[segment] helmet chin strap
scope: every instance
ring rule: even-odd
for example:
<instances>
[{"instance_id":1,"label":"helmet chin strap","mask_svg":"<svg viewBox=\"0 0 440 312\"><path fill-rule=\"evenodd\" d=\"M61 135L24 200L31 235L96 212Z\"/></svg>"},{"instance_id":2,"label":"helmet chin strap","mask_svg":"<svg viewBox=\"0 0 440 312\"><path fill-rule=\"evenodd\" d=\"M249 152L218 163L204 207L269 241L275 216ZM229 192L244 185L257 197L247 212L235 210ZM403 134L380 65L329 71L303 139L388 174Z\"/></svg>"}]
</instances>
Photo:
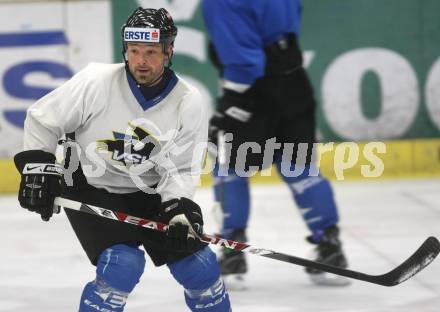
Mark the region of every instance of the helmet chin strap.
<instances>
[{"instance_id":1,"label":"helmet chin strap","mask_svg":"<svg viewBox=\"0 0 440 312\"><path fill-rule=\"evenodd\" d=\"M163 67L161 74L154 80L150 83L148 84L141 84L138 82L141 85L145 87L150 87L154 85L161 80L164 74L165 68Z\"/></svg>"}]
</instances>

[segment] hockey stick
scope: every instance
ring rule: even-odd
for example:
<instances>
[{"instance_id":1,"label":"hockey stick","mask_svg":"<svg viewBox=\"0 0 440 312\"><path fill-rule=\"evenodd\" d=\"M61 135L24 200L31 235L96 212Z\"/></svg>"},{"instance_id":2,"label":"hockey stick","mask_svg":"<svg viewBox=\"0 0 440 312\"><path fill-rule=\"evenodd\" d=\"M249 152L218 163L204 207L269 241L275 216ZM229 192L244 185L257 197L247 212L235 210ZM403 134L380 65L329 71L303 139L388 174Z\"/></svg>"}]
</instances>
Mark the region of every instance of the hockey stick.
<instances>
[{"instance_id":1,"label":"hockey stick","mask_svg":"<svg viewBox=\"0 0 440 312\"><path fill-rule=\"evenodd\" d=\"M224 218L225 188L225 183L224 178L217 177L214 181L218 184L218 199L216 202L216 206L212 207L215 209L221 209L221 214L219 218L218 214L213 216L217 222L219 227L219 233L222 233L224 222ZM225 135L223 130L219 130L217 134L218 148L218 155L217 155L219 166L220 168L225 165L226 161L225 142Z\"/></svg>"},{"instance_id":2,"label":"hockey stick","mask_svg":"<svg viewBox=\"0 0 440 312\"><path fill-rule=\"evenodd\" d=\"M204 234L200 239L204 242L234 250L253 254L285 262L307 267L342 276L384 286L394 286L399 284L410 278L419 272L434 260L440 251L440 242L434 237L427 238L414 254L401 264L389 272L381 275L372 275L332 266L301 258L262 248L259 248L248 244ZM69 209L78 211L109 219L163 232L167 231L167 225L162 223L146 219L128 215L123 213L106 209L59 197L56 197L54 205L54 212L59 213L61 208Z\"/></svg>"}]
</instances>

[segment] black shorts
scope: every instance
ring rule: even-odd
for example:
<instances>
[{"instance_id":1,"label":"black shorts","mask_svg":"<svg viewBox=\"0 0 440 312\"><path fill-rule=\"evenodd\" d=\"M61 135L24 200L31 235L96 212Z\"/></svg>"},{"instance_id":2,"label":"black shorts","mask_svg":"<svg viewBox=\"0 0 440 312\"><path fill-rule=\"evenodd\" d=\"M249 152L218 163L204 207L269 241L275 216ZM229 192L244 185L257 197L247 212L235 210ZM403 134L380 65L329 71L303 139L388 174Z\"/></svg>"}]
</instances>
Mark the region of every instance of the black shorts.
<instances>
[{"instance_id":1,"label":"black shorts","mask_svg":"<svg viewBox=\"0 0 440 312\"><path fill-rule=\"evenodd\" d=\"M177 252L165 249L165 242L166 238L165 234L149 229L139 227L117 221L111 220L77 211L65 209L67 216L83 248L92 264L96 265L99 255L106 249L118 243L136 243L143 246L155 265L158 266L176 261L189 255L192 253ZM148 194L141 191L127 194L119 194L111 193L105 190L95 188L83 182L79 185L74 181L74 187L67 187L62 196L69 199L74 200L139 217L158 220L157 216L160 208L161 198L159 194ZM200 243L200 249L206 245Z\"/></svg>"},{"instance_id":2,"label":"black shorts","mask_svg":"<svg viewBox=\"0 0 440 312\"><path fill-rule=\"evenodd\" d=\"M264 148L267 140L275 138L276 142L281 144L281 148L275 150L275 155L283 153L284 143L304 143L313 144L315 141L315 109L316 105L312 87L309 79L304 69L301 67L292 72L287 74L262 77L255 82L251 89L251 94L256 104L255 108L255 112L249 122L241 125L232 131L234 138L232 142L232 149L230 167L234 168L237 155L237 150L242 143L247 142L257 142L261 147L261 153L252 153L248 152L246 160L246 166L257 166L261 168L263 164L263 158ZM296 149L294 149L293 159L296 159ZM310 161L310 154L307 159ZM309 151L311 153L311 145Z\"/></svg>"}]
</instances>

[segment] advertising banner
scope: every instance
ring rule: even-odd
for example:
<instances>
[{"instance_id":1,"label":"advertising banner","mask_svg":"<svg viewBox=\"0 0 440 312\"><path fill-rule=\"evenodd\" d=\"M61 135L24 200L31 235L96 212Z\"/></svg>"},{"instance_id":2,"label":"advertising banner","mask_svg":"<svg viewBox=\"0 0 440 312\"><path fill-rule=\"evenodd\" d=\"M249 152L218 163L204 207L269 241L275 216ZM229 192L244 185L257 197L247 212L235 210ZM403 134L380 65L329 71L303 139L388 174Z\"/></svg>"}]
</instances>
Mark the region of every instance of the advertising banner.
<instances>
[{"instance_id":1,"label":"advertising banner","mask_svg":"<svg viewBox=\"0 0 440 312\"><path fill-rule=\"evenodd\" d=\"M318 103L318 137L322 142L337 141L382 140L416 138L435 138L440 136L440 42L440 22L435 13L440 11L440 2L432 0L423 1L407 0L382 1L376 0L341 1L333 0L321 1L303 0L303 23L300 37L305 59L305 66L310 74ZM59 85L90 61L122 61L120 28L131 11L138 6L159 8L164 7L170 11L179 27L173 68L199 88L206 99L208 107L212 106L218 90L218 75L208 59L206 48L208 40L202 17L200 0L139 0L117 1L43 1L24 3L0 3L0 73L2 81L0 88L0 135L8 140L0 145L0 158L8 158L22 146L21 135L25 109L37 99Z\"/></svg>"},{"instance_id":2,"label":"advertising banner","mask_svg":"<svg viewBox=\"0 0 440 312\"><path fill-rule=\"evenodd\" d=\"M440 136L440 40L440 21L438 17L440 2L435 0L418 1L414 0L361 0L351 1L329 0L323 1L303 0L303 18L300 40L304 51L305 65L311 76L319 106L318 115L318 127L319 139L324 142L335 141L382 140L416 138L434 138ZM176 41L174 69L188 76L208 95L211 102L217 93L217 74L208 60L206 49L208 41L201 13L201 0L139 0L121 1L113 0L113 13L115 53L116 60L121 61L120 28L131 11L137 6L157 8L164 7L169 10L180 30Z\"/></svg>"},{"instance_id":3,"label":"advertising banner","mask_svg":"<svg viewBox=\"0 0 440 312\"><path fill-rule=\"evenodd\" d=\"M304 57L304 65L310 75L317 100L317 133L319 142L363 142L357 147L343 143L322 159L321 168L326 175L339 179L334 160L345 153L362 151L364 144L385 141L386 147L381 157L384 167L381 177L430 176L440 174L440 35L440 0L360 0L352 1L330 0L302 0L303 9L300 42ZM207 106L212 109L218 93L218 75L207 54L208 37L201 12L201 0L92 0L88 1L58 1L0 2L0 148L0 192L16 190L18 175L10 159L14 154L22 149L23 124L26 110L31 104L61 84L90 62L122 62L121 27L135 7L166 8L171 14L178 27L172 68L201 91ZM347 177L360 177L362 162L360 157L357 162L343 165Z\"/></svg>"}]
</instances>

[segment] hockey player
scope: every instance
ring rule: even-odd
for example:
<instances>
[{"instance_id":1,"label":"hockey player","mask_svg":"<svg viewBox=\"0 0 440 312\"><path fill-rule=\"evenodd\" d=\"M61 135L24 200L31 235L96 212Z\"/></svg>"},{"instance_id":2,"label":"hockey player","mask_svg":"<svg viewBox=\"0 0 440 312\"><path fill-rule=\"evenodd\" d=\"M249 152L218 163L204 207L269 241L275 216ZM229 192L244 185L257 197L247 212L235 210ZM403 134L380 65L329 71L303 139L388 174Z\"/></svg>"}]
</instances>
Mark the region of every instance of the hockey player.
<instances>
[{"instance_id":1,"label":"hockey player","mask_svg":"<svg viewBox=\"0 0 440 312\"><path fill-rule=\"evenodd\" d=\"M216 200L220 202L224 213L222 235L227 238L237 240L246 240L246 229L249 216L250 204L248 178L241 176L234 170L236 163L246 161L246 166L258 166L262 168L266 162L263 153L238 154L240 145L245 142L256 142L263 150L267 141L273 145L265 148L277 149L273 158L278 171L290 188L294 199L311 234L306 240L315 245L316 261L340 267L347 267L347 262L342 249L339 234L337 209L330 184L323 176L308 173L317 171L312 160L312 146L315 141L315 102L311 85L302 64L302 54L298 44L301 9L300 0L281 0L277 1L203 0L203 15L211 41L210 48L211 59L220 71L222 90L214 116L210 119L209 139L220 147L227 142L232 145L229 162L229 172L226 178L217 165L214 171ZM225 250L220 260L222 274L242 280L243 274L248 271L244 254ZM344 285L349 282L344 279L334 279L319 271L306 269L312 280L319 284ZM281 160L286 147L286 143L295 143L292 156L287 162ZM295 169L303 169L302 174L287 176L281 173ZM306 143L309 148L307 154L301 153L298 143ZM234 283L236 287L242 287L244 283ZM227 134L232 134L231 142L227 139ZM295 163L296 158L305 160Z\"/></svg>"},{"instance_id":2,"label":"hockey player","mask_svg":"<svg viewBox=\"0 0 440 312\"><path fill-rule=\"evenodd\" d=\"M164 9L146 9L138 8L131 15L122 29L124 64L90 64L61 86L41 99L29 108L25 124L24 151L17 154L14 159L22 178L19 193L20 206L39 213L45 222L51 218L54 198L62 193L61 167L56 164L54 155L58 139L65 133L70 138L74 137L80 150L79 167L73 174L70 181L66 176L63 196L68 198L169 224L169 231L165 234L73 211L66 210L69 220L81 244L92 264L96 266L96 278L85 286L81 297L79 311L123 312L128 297L144 272L145 260L142 245L156 266L166 264L176 281L183 286L186 303L191 311L208 312L227 312L231 310L229 300L214 253L196 237L203 232L203 220L200 207L192 200L204 152L200 145L206 144L208 120L198 91L174 73L170 68L177 29L169 13ZM69 149L71 156L65 166L70 170L75 164L75 152Z\"/></svg>"}]
</instances>

